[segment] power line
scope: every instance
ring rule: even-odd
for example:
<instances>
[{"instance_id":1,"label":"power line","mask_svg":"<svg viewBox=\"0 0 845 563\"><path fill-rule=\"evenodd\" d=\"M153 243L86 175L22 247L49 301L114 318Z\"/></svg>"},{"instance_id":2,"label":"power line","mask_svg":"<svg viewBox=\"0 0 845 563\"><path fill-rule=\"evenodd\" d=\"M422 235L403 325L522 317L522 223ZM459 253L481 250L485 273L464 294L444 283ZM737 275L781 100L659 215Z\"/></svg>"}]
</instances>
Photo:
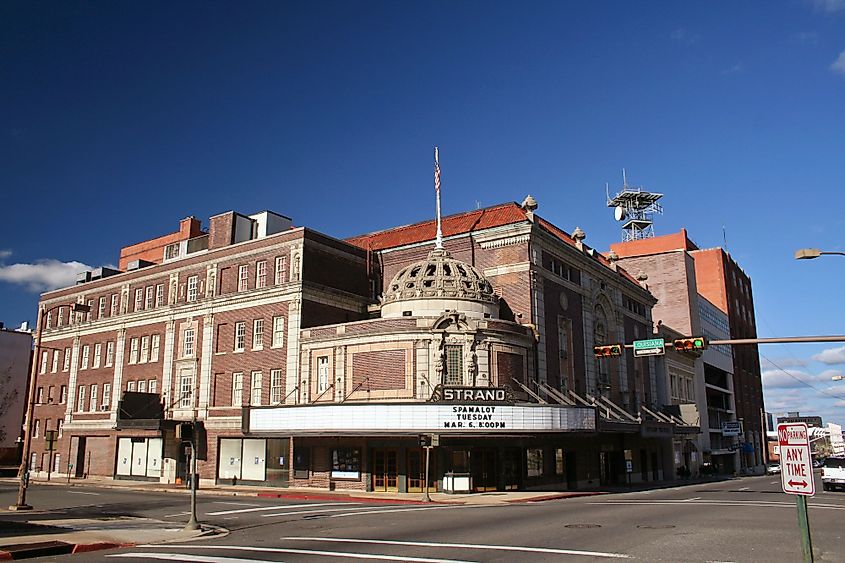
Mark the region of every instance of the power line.
<instances>
[{"instance_id":1,"label":"power line","mask_svg":"<svg viewBox=\"0 0 845 563\"><path fill-rule=\"evenodd\" d=\"M823 395L840 400L845 400L845 396L841 395L836 395L816 387L810 383L800 378L784 369L767 357L762 354L759 355L766 360L771 365L780 371L804 385Z\"/></svg>"}]
</instances>

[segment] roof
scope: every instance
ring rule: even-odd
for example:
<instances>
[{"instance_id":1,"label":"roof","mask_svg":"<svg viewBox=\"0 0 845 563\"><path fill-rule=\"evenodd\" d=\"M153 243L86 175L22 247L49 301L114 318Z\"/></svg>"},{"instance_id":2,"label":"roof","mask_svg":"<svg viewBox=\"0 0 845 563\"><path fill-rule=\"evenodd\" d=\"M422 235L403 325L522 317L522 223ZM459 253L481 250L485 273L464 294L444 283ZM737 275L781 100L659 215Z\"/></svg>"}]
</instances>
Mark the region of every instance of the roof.
<instances>
[{"instance_id":1,"label":"roof","mask_svg":"<svg viewBox=\"0 0 845 563\"><path fill-rule=\"evenodd\" d=\"M528 220L525 210L513 201L495 206L449 216L442 218L442 233L444 237L521 222ZM348 238L345 242L370 250L380 250L435 240L436 234L436 220L427 221Z\"/></svg>"}]
</instances>

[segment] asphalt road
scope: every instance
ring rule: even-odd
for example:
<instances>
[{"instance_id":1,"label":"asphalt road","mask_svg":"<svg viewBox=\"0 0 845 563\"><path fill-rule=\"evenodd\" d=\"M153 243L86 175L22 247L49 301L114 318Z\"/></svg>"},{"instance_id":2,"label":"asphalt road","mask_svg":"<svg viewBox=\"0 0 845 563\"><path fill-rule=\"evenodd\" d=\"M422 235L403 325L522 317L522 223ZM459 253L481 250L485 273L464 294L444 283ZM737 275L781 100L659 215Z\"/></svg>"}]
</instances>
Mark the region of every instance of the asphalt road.
<instances>
[{"instance_id":1,"label":"asphalt road","mask_svg":"<svg viewBox=\"0 0 845 563\"><path fill-rule=\"evenodd\" d=\"M194 561L204 563L339 561L609 561L623 559L656 562L801 562L795 498L781 493L778 476L749 478L649 491L505 505L435 505L283 500L251 497L199 496L198 505L200 521L230 529L227 536L198 540L43 559L117 563L121 561ZM188 498L182 495L86 487L32 487L29 498L39 509L49 508L51 517L104 515L144 517L181 527L187 517ZM845 492L823 492L819 481L816 496L808 500L816 561L845 562ZM9 504L15 492L4 486L0 488L0 503Z\"/></svg>"}]
</instances>

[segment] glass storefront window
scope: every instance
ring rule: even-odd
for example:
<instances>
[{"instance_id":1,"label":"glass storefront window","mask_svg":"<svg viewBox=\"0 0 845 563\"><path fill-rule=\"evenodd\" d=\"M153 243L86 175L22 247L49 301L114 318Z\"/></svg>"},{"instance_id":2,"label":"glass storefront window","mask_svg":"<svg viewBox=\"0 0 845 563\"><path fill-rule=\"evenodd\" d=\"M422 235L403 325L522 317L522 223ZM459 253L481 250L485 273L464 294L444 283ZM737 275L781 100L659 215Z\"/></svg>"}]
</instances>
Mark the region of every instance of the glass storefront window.
<instances>
[{"instance_id":1,"label":"glass storefront window","mask_svg":"<svg viewBox=\"0 0 845 563\"><path fill-rule=\"evenodd\" d=\"M527 477L537 477L543 474L543 449L526 449L527 469Z\"/></svg>"},{"instance_id":2,"label":"glass storefront window","mask_svg":"<svg viewBox=\"0 0 845 563\"><path fill-rule=\"evenodd\" d=\"M558 447L555 451L555 475L563 475L565 472L565 461L564 450Z\"/></svg>"},{"instance_id":3,"label":"glass storefront window","mask_svg":"<svg viewBox=\"0 0 845 563\"><path fill-rule=\"evenodd\" d=\"M360 450L353 448L337 448L332 451L332 462L331 478L352 479L356 479L360 478Z\"/></svg>"}]
</instances>

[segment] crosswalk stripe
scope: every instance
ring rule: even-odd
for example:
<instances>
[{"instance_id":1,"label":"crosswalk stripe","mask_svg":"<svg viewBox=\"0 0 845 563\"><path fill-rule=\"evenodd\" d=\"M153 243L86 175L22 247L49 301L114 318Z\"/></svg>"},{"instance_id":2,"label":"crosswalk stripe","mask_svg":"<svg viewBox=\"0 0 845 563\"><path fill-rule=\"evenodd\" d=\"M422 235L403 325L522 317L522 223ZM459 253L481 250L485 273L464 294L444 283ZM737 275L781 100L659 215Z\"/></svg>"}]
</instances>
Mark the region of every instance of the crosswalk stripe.
<instances>
[{"instance_id":1,"label":"crosswalk stripe","mask_svg":"<svg viewBox=\"0 0 845 563\"><path fill-rule=\"evenodd\" d=\"M284 540L303 541L335 542L340 543L355 543L417 547L454 548L485 550L543 553L562 555L576 555L609 558L630 558L627 554L552 548L540 548L536 547L482 544L449 543L441 542L425 542L369 539L321 537L283 537Z\"/></svg>"},{"instance_id":2,"label":"crosswalk stripe","mask_svg":"<svg viewBox=\"0 0 845 563\"><path fill-rule=\"evenodd\" d=\"M312 503L288 505L279 505L258 507L211 512L205 514L213 516L263 511L280 510L284 509L301 508L327 506L350 505L358 505L363 503L353 502L335 502L331 503Z\"/></svg>"},{"instance_id":3,"label":"crosswalk stripe","mask_svg":"<svg viewBox=\"0 0 845 563\"><path fill-rule=\"evenodd\" d=\"M332 508L325 509L305 510L267 514L261 515L264 518L277 517L281 516L296 515L314 513L325 513L351 511L363 511L372 510L372 506L360 506L356 507Z\"/></svg>"},{"instance_id":4,"label":"crosswalk stripe","mask_svg":"<svg viewBox=\"0 0 845 563\"><path fill-rule=\"evenodd\" d=\"M309 555L318 555L351 559L366 559L396 561L415 563L479 563L474 561L437 558L431 558L404 556L398 556L382 554L372 554L334 551L287 548L279 548L244 546L225 545L193 545L188 548L194 550L226 550L271 553L283 553ZM137 557L152 557L155 553L142 552L133 555ZM135 546L139 548L163 548L154 544Z\"/></svg>"},{"instance_id":5,"label":"crosswalk stripe","mask_svg":"<svg viewBox=\"0 0 845 563\"><path fill-rule=\"evenodd\" d=\"M191 554L163 553L154 553L139 552L135 553L131 553L107 555L107 557L132 557L148 559L175 561L185 561L201 563L262 563L269 560L263 560L225 557L207 556L202 556Z\"/></svg>"},{"instance_id":6,"label":"crosswalk stripe","mask_svg":"<svg viewBox=\"0 0 845 563\"><path fill-rule=\"evenodd\" d=\"M379 514L400 512L419 511L436 510L462 508L463 507L449 506L434 506L432 507L408 508L386 509L380 509L357 512L353 513L337 514L329 516L329 518L337 518L373 514Z\"/></svg>"}]
</instances>

